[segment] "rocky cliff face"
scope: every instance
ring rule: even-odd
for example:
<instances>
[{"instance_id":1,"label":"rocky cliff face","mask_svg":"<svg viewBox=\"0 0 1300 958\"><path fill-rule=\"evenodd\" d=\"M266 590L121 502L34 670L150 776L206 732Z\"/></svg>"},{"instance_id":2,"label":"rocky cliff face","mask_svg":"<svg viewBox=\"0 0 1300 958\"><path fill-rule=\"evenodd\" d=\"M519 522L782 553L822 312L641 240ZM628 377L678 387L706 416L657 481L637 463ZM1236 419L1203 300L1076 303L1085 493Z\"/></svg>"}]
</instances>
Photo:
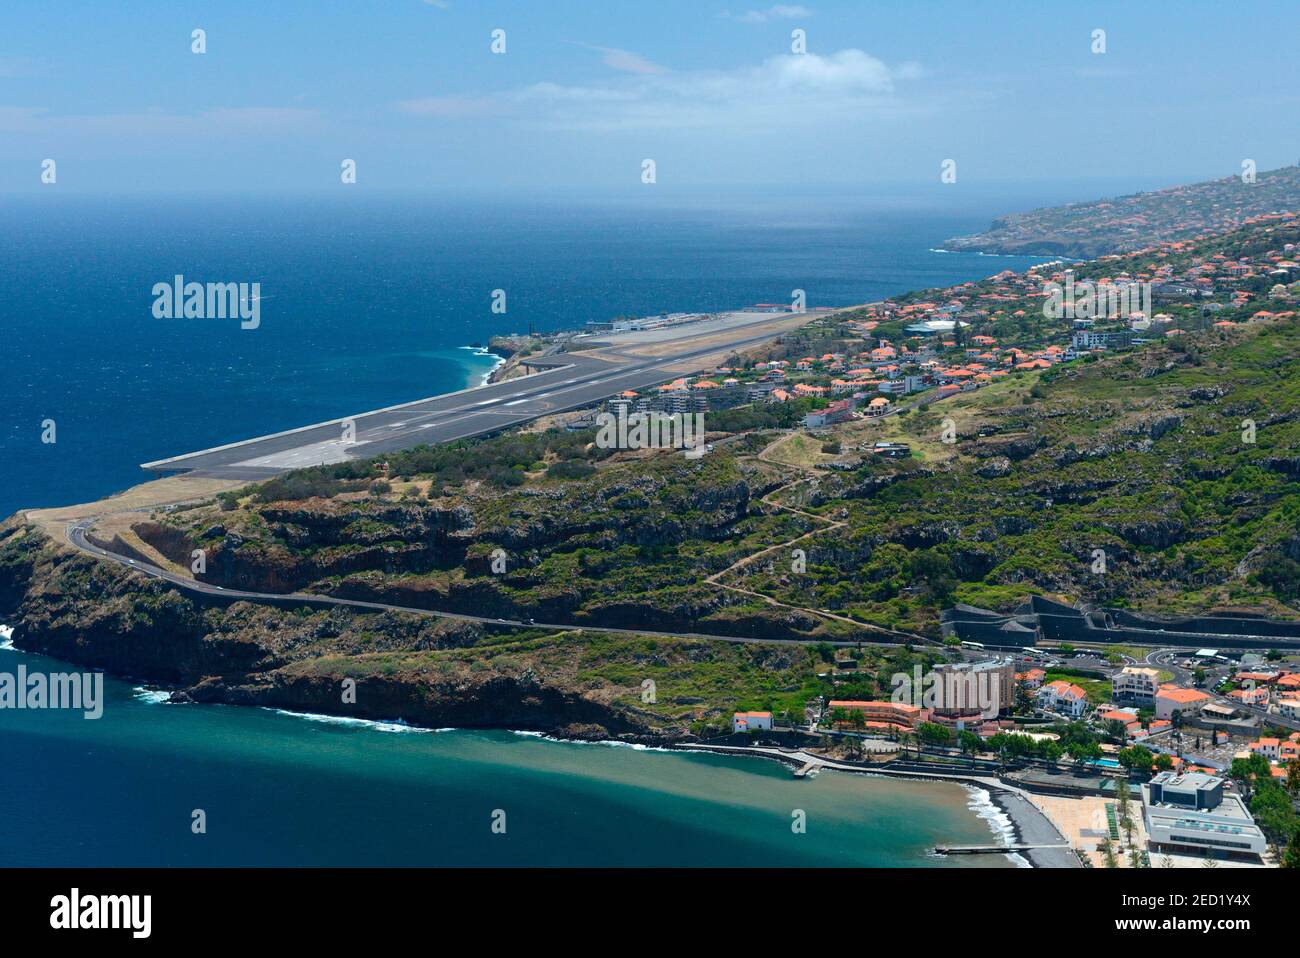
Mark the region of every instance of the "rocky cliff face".
<instances>
[{"instance_id":1,"label":"rocky cliff face","mask_svg":"<svg viewBox=\"0 0 1300 958\"><path fill-rule=\"evenodd\" d=\"M597 740L668 741L679 736L648 733L645 725L586 698L575 691L544 683L530 673L515 676L463 677L431 680L423 675L365 676L355 680L355 703L344 704L344 681L352 677L345 668L331 674L316 675L284 670L257 676L245 681L209 677L173 696L176 702L214 702L279 708L296 711L346 715L377 720L400 720L425 727L494 728L544 732L570 738Z\"/></svg>"},{"instance_id":2,"label":"rocky cliff face","mask_svg":"<svg viewBox=\"0 0 1300 958\"><path fill-rule=\"evenodd\" d=\"M20 647L122 675L167 683L180 683L196 675L251 671L276 665L275 655L251 637L214 628L209 614L177 592L152 579L45 542L30 566L21 597L9 614L14 618L15 641Z\"/></svg>"},{"instance_id":3,"label":"rocky cliff face","mask_svg":"<svg viewBox=\"0 0 1300 958\"><path fill-rule=\"evenodd\" d=\"M197 576L200 580L230 588L266 592L302 592L325 580L371 570L393 576L462 564L472 539L473 517L464 508L442 509L429 505L395 503L361 510L340 501L312 500L272 505L259 510L256 534L218 520L184 528L144 520L132 528L141 538L176 563L190 568L192 550L203 549L207 571Z\"/></svg>"},{"instance_id":4,"label":"rocky cliff face","mask_svg":"<svg viewBox=\"0 0 1300 958\"><path fill-rule=\"evenodd\" d=\"M559 671L535 671L526 664L477 670L469 653L448 663L432 660L427 653L471 649L485 638L482 629L467 623L394 613L274 608L244 602L218 608L151 578L53 543L42 532L12 520L0 529L0 616L14 625L17 646L124 677L179 687L175 700L260 705L378 719L400 719L420 725L537 730L567 737L665 742L684 736L685 730L610 704L610 696ZM347 677L357 682L356 704L346 703L338 691ZM160 549L165 537L153 529L151 541Z\"/></svg>"},{"instance_id":5,"label":"rocky cliff face","mask_svg":"<svg viewBox=\"0 0 1300 958\"><path fill-rule=\"evenodd\" d=\"M766 512L758 500L778 482L765 472L727 472L699 482L688 464L669 460L646 468L614 470L599 484L559 484L531 486L505 494L472 494L451 504L419 498L391 500L355 496L249 505L237 511L198 510L173 519L140 521L132 531L169 559L188 568L193 550L205 552L206 570L195 577L226 588L271 593L310 592L384 604L492 617L631 629L653 622L658 629L797 639L817 630L815 619L731 613L742 601L733 593L706 586L700 566L665 572L664 582L645 595L612 581L609 572L627 564L615 559L634 549L662 559L687 543L732 541L743 522ZM554 574L551 567L568 563L574 554L581 555L582 575ZM504 573L494 567L494 556L503 556Z\"/></svg>"}]
</instances>

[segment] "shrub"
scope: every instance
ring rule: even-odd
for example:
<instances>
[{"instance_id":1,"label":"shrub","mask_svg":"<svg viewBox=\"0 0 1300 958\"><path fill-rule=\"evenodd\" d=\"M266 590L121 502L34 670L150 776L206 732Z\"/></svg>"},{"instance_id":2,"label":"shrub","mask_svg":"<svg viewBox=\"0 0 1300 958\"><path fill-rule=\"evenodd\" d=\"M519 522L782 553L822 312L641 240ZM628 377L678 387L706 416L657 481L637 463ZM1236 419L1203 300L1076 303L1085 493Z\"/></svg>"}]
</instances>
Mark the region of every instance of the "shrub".
<instances>
[{"instance_id":1,"label":"shrub","mask_svg":"<svg viewBox=\"0 0 1300 958\"><path fill-rule=\"evenodd\" d=\"M551 465L547 471L547 477L564 480L573 480L586 478L596 472L595 466L581 460L565 460Z\"/></svg>"}]
</instances>

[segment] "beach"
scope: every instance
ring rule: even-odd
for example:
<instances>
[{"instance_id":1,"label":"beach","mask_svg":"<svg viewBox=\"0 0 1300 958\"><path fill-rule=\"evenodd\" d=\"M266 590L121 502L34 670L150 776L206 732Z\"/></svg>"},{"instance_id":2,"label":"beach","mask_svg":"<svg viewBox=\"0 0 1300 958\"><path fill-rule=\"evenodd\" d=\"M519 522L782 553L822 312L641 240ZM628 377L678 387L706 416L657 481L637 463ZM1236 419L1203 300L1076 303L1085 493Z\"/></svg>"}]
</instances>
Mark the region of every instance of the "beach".
<instances>
[{"instance_id":1,"label":"beach","mask_svg":"<svg viewBox=\"0 0 1300 958\"><path fill-rule=\"evenodd\" d=\"M609 743L578 743L501 730L447 730L245 707L170 704L163 692L107 678L103 719L88 722L68 711L0 710L0 761L33 773L0 780L0 863L11 865L118 866L405 865L843 867L1009 867L1005 856L934 856L935 844L989 842L990 824L971 805L979 797L954 783L894 780L826 773L806 782L774 762ZM68 669L55 660L13 650L0 652L0 669ZM200 838L188 831L193 808L205 809L210 831ZM505 810L510 824L505 837L489 829L493 809ZM791 830L794 812L805 814L806 831Z\"/></svg>"}]
</instances>

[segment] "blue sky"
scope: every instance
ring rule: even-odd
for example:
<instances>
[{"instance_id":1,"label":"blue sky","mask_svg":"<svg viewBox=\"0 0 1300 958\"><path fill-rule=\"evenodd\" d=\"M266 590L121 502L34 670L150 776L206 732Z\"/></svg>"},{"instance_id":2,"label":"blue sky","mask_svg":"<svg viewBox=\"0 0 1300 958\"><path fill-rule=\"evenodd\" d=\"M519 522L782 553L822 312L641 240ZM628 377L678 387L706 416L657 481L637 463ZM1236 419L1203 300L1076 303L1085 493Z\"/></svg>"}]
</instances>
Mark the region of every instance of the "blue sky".
<instances>
[{"instance_id":1,"label":"blue sky","mask_svg":"<svg viewBox=\"0 0 1300 958\"><path fill-rule=\"evenodd\" d=\"M1246 157L1266 170L1300 159L1295 2L1257 2L1238 10L1220 3L870 2L749 3L726 0L472 2L468 0L265 0L88 2L4 0L0 22L0 192L40 191L40 163L56 158L60 191L335 189L344 157L357 160L358 188L473 193L630 195L639 189L642 159L655 159L658 186L668 191L879 191L935 187L943 159L956 159L958 186L973 190L1026 182L1105 181L1124 190L1235 174ZM806 30L807 54L791 53L791 30ZM191 30L206 30L207 53L191 53ZM506 30L506 54L491 53L491 30ZM1106 53L1091 52L1093 29L1106 30Z\"/></svg>"}]
</instances>

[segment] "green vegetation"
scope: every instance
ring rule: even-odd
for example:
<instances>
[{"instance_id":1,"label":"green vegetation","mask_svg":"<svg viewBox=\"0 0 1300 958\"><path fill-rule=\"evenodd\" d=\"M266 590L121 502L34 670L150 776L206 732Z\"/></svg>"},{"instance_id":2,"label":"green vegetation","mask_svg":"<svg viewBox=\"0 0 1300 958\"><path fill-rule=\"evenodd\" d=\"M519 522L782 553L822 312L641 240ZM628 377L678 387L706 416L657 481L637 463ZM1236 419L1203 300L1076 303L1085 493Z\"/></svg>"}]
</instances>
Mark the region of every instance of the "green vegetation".
<instances>
[{"instance_id":1,"label":"green vegetation","mask_svg":"<svg viewBox=\"0 0 1300 958\"><path fill-rule=\"evenodd\" d=\"M746 433L697 460L669 452L629 455L597 449L592 432L526 431L305 469L156 520L167 534L149 545L182 558L201 542L211 582L272 592L311 591L434 609L575 625L792 640L788 644L745 646L607 635L478 637L451 651L423 632L368 629L335 655L365 657L370 667L512 675L533 669L650 720L719 728L734 707L798 716L810 698L888 698L891 674L934 663L941 649L859 650L856 669L841 667L826 640L870 641L875 626L937 640L939 610L956 601L1007 609L1029 593L1171 613L1231 606L1291 617L1300 588L1300 331L1294 316L1221 328L1183 310L1176 322L1198 332L1145 347L1021 374L872 426L854 423L815 439L796 431L774 443L773 429L792 426L814 400L758 405L708 414L709 433ZM1079 274L1092 276L1300 243L1300 226L1262 225L1170 252L1079 265ZM761 353L802 356L861 349L862 315L820 319ZM1087 762L1098 754L1099 739L1068 726L1057 743L1004 735L989 743L997 753ZM1005 341L1032 342L1056 334L1016 302L989 313L983 328ZM916 457L900 461L867 455L825 466L841 452L856 452L875 427L909 442ZM11 532L0 544L0 583L21 578L31 550ZM120 618L141 629L164 622L171 610L145 592ZM1095 704L1110 697L1101 677L1065 667L1048 674L1082 685ZM60 585L90 589L91 570L73 564ZM1228 304L1216 315L1243 322L1260 306ZM921 291L898 302L938 301L943 291ZM1166 761L1126 750L1133 767ZM955 443L939 438L950 417L957 424ZM656 682L658 701L641 698L645 679ZM323 650L311 636L298 636L298 649ZM1136 651L1116 646L1105 651L1113 662ZM1104 575L1093 570L1097 549L1107 558Z\"/></svg>"},{"instance_id":2,"label":"green vegetation","mask_svg":"<svg viewBox=\"0 0 1300 958\"><path fill-rule=\"evenodd\" d=\"M1282 209L1294 209L1300 202L1300 169L1291 166L1258 174L1257 180L1244 190L1239 175L1160 191L1041 209L1002 217L986 232L972 236L952 238L943 242L946 249L1007 253L1011 252L1090 257L1148 246L1162 240L1173 240L1234 228L1249 217Z\"/></svg>"}]
</instances>

